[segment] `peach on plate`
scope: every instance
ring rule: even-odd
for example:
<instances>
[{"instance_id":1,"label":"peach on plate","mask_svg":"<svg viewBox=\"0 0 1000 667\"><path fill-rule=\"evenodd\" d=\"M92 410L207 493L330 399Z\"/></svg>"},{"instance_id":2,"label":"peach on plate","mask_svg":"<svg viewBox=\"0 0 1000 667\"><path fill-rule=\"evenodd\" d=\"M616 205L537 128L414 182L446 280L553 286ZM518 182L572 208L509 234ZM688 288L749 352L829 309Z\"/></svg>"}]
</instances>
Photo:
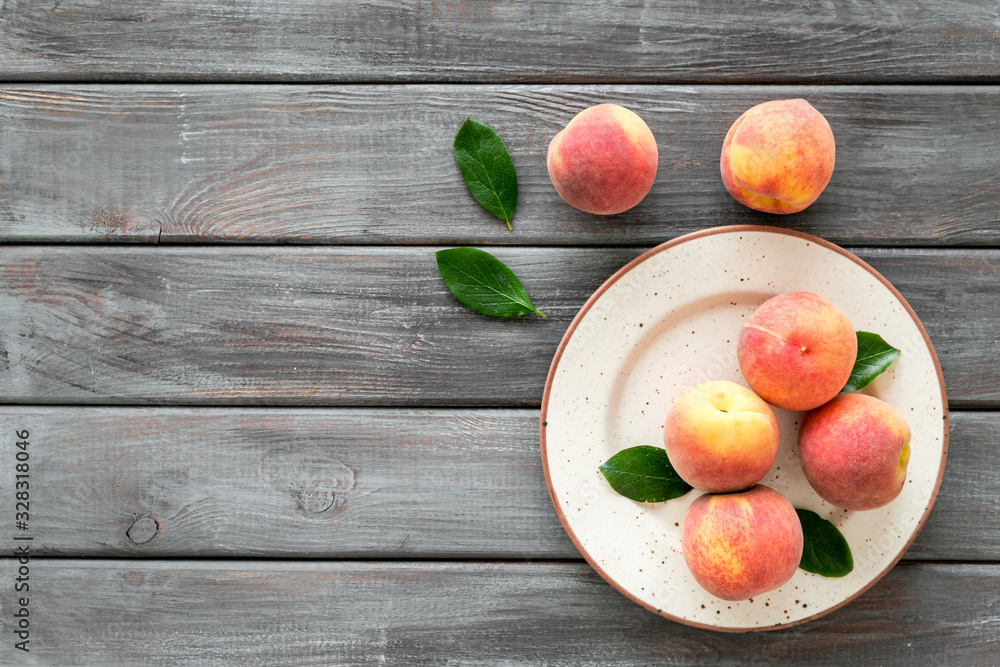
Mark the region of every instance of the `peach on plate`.
<instances>
[{"instance_id":1,"label":"peach on plate","mask_svg":"<svg viewBox=\"0 0 1000 667\"><path fill-rule=\"evenodd\" d=\"M910 454L910 429L904 418L888 404L876 398L861 394L844 394L806 415L799 432L798 455L807 480L822 498L836 506L847 510L869 510L884 506L896 498L902 490Z\"/></svg>"},{"instance_id":2,"label":"peach on plate","mask_svg":"<svg viewBox=\"0 0 1000 667\"><path fill-rule=\"evenodd\" d=\"M825 117L804 99L785 99L758 104L741 115L729 129L723 144L720 169L725 187L736 200L753 209L771 213L783 214L801 211L813 203L826 187L833 173L835 161L835 143L833 133Z\"/></svg>"},{"instance_id":3,"label":"peach on plate","mask_svg":"<svg viewBox=\"0 0 1000 667\"><path fill-rule=\"evenodd\" d=\"M791 504L779 493L763 485L758 485L744 492L718 495L705 494L693 502L683 520L682 549L684 559L697 582L711 594L729 601L745 600L782 586L793 576L801 560L803 548L803 534L798 516Z\"/></svg>"},{"instance_id":4,"label":"peach on plate","mask_svg":"<svg viewBox=\"0 0 1000 667\"><path fill-rule=\"evenodd\" d=\"M589 213L608 215L620 213L637 205L648 193L657 174L658 152L654 137L647 125L637 114L621 106L612 104L600 104L581 111L550 142L547 155L548 172L555 189L569 205Z\"/></svg>"},{"instance_id":5,"label":"peach on plate","mask_svg":"<svg viewBox=\"0 0 1000 667\"><path fill-rule=\"evenodd\" d=\"M842 390L851 374L857 356L857 337L849 319L833 304L815 293L800 291L776 296L763 303L742 325L737 344L737 355L741 371L752 389L769 404L785 409L803 411L815 408L827 402Z\"/></svg>"},{"instance_id":6,"label":"peach on plate","mask_svg":"<svg viewBox=\"0 0 1000 667\"><path fill-rule=\"evenodd\" d=\"M746 387L729 381L711 381L700 384L686 392L675 401L669 410L664 425L664 444L671 463L681 478L696 489L712 492L741 491L754 485L764 477L775 460L779 444L779 427L773 411L764 401Z\"/></svg>"}]
</instances>

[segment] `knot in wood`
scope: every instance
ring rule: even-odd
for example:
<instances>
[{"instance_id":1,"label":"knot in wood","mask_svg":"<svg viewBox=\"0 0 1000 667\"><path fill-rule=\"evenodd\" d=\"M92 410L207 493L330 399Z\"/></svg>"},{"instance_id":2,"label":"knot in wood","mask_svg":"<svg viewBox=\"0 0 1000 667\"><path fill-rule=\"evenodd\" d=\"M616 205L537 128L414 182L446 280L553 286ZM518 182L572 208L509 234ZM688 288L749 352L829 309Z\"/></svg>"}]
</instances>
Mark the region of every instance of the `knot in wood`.
<instances>
[{"instance_id":1,"label":"knot in wood","mask_svg":"<svg viewBox=\"0 0 1000 667\"><path fill-rule=\"evenodd\" d=\"M322 513L333 507L336 498L336 494L332 488L324 482L319 482L310 489L302 494L301 499L301 508L308 513Z\"/></svg>"},{"instance_id":2,"label":"knot in wood","mask_svg":"<svg viewBox=\"0 0 1000 667\"><path fill-rule=\"evenodd\" d=\"M158 532L160 527L157 521L153 517L145 516L135 520L125 533L127 537L133 544L143 544L152 540Z\"/></svg>"}]
</instances>

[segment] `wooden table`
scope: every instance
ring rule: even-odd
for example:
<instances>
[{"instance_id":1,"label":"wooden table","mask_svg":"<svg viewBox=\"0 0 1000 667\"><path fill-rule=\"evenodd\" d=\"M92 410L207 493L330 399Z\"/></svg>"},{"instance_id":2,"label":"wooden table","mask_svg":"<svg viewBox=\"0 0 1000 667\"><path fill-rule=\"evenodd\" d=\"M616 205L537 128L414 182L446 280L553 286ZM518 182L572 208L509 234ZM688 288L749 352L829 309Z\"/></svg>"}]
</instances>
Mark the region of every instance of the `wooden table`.
<instances>
[{"instance_id":1,"label":"wooden table","mask_svg":"<svg viewBox=\"0 0 1000 667\"><path fill-rule=\"evenodd\" d=\"M682 2L360 2L199 0L106 2L0 2L0 401L1 663L6 664L632 664L790 660L797 664L1000 663L1000 411L1000 13L996 0L731 4L707 0ZM952 410L950 456L936 507L904 561L860 599L822 619L784 631L727 636L669 622L627 601L584 564L560 527L546 493L538 450L538 409L549 362L574 313L608 276L642 251L685 232L738 223L768 224L813 233L851 249L891 280L921 317L941 358ZM802 96L827 115L837 137L837 171L819 202L801 214L777 218L745 209L726 194L717 172L722 137L740 112L763 100ZM600 101L624 104L645 118L659 141L660 169L654 189L639 207L609 219L583 214L564 205L547 179L547 141L579 110ZM466 310L451 297L437 273L433 250L453 245L483 245L514 269L548 319L491 320ZM490 124L506 139L522 191L512 231L480 209L467 193L451 154L452 137L468 115ZM16 650L18 547L30 543L30 654ZM14 515L17 452L30 455L30 523L18 531Z\"/></svg>"}]
</instances>

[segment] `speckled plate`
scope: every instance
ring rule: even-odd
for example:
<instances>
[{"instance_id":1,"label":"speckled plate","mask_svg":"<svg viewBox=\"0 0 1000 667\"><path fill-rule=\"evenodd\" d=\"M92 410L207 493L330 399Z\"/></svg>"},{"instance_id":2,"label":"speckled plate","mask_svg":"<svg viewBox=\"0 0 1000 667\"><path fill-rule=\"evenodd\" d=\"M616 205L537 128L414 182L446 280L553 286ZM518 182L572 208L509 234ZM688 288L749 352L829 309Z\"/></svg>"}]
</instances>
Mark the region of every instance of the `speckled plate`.
<instances>
[{"instance_id":1,"label":"speckled plate","mask_svg":"<svg viewBox=\"0 0 1000 667\"><path fill-rule=\"evenodd\" d=\"M541 452L548 490L562 525L582 555L605 580L635 602L663 616L693 626L728 631L773 629L801 623L836 609L868 589L896 563L914 539L933 505L944 469L948 434L947 400L939 363L922 324L896 289L870 266L841 248L816 237L771 227L738 226L716 228L680 237L650 250L613 275L585 304L568 329L556 353L548 375L541 412ZM803 477L794 449L801 413L775 409L783 437L776 462L762 482L784 494L796 507L810 509L835 523L850 543L856 564L852 573L837 580L799 571L781 588L748 601L726 602L709 594L691 577L681 554L681 522L697 491L660 505L636 503L614 493L597 467L621 449L641 444L662 445L662 427L668 407L685 390L706 380L725 379L745 384L734 352L740 324L758 305L774 295L797 290L815 291L843 309L856 329L875 332L903 351L900 360L862 391L891 403L907 420L912 430L911 457L902 495L884 508L863 512L842 511L820 499Z\"/></svg>"}]
</instances>

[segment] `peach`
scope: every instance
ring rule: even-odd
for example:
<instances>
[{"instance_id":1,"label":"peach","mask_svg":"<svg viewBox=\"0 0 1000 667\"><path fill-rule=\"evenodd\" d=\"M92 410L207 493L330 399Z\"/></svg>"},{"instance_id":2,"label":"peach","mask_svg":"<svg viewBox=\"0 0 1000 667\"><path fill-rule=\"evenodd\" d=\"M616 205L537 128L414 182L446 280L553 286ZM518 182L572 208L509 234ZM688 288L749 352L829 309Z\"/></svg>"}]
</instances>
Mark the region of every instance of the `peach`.
<instances>
[{"instance_id":1,"label":"peach","mask_svg":"<svg viewBox=\"0 0 1000 667\"><path fill-rule=\"evenodd\" d=\"M799 432L798 455L807 480L822 498L840 508L851 510L868 510L884 506L896 498L902 490L910 454L910 430L904 418L893 408L879 399L864 394L844 394L806 415Z\"/></svg>"},{"instance_id":2,"label":"peach","mask_svg":"<svg viewBox=\"0 0 1000 667\"><path fill-rule=\"evenodd\" d=\"M721 157L721 175L726 188L736 200L755 210L780 214L794 213L805 209L815 201L826 187L833 173L835 160L835 145L833 133L825 117L804 99L789 99L766 102L753 107L740 116L730 128L724 141Z\"/></svg>"},{"instance_id":3,"label":"peach","mask_svg":"<svg viewBox=\"0 0 1000 667\"><path fill-rule=\"evenodd\" d=\"M548 172L555 189L570 206L592 214L608 215L620 213L637 205L648 193L655 179L658 163L658 154L656 142L646 123L632 111L614 104L600 104L584 110L577 115L550 142L547 155Z\"/></svg>"},{"instance_id":4,"label":"peach","mask_svg":"<svg viewBox=\"0 0 1000 667\"><path fill-rule=\"evenodd\" d=\"M850 321L839 309L827 300L813 293L800 291L779 295L763 303L742 325L737 344L737 355L741 371L752 389L768 403L781 408L801 411L813 409L827 402L842 390L850 376L857 356L857 338Z\"/></svg>"},{"instance_id":5,"label":"peach","mask_svg":"<svg viewBox=\"0 0 1000 667\"><path fill-rule=\"evenodd\" d=\"M682 533L682 552L688 567L699 584L714 596L730 601L745 600L782 586L793 576L801 560L803 548L803 535L800 521L793 507L782 495L766 486L758 485L744 492L719 495L706 494L695 500L689 508L684 519Z\"/></svg>"},{"instance_id":6,"label":"peach","mask_svg":"<svg viewBox=\"0 0 1000 667\"><path fill-rule=\"evenodd\" d=\"M684 393L670 408L664 426L664 445L674 469L690 485L700 490L712 492L741 491L754 485L764 477L774 462L780 441L778 424L772 409L749 389L730 381L711 381L700 384Z\"/></svg>"}]
</instances>

